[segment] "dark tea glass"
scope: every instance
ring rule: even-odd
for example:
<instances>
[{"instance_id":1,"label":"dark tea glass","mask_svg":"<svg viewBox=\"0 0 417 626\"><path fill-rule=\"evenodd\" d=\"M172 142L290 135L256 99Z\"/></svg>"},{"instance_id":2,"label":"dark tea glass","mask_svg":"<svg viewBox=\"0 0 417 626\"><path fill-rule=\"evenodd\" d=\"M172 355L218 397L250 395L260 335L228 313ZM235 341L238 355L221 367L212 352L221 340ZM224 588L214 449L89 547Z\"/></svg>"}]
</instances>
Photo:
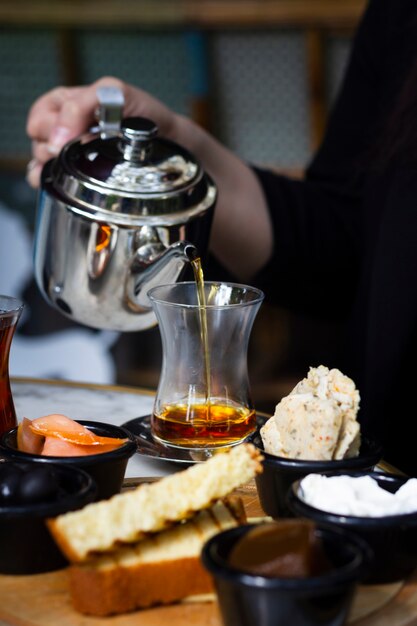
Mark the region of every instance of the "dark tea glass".
<instances>
[{"instance_id":1,"label":"dark tea glass","mask_svg":"<svg viewBox=\"0 0 417 626\"><path fill-rule=\"evenodd\" d=\"M10 347L17 324L23 308L23 303L17 299L9 296L0 295L0 434L17 425L17 421L10 384L9 373L9 361Z\"/></svg>"}]
</instances>

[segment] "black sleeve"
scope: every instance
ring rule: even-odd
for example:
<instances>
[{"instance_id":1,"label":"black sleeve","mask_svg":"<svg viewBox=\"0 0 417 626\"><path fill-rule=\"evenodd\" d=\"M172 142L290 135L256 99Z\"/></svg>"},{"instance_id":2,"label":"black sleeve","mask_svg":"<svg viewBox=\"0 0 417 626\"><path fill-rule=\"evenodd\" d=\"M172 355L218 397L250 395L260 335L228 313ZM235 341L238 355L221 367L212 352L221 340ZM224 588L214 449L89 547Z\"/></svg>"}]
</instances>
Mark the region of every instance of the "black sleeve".
<instances>
[{"instance_id":1,"label":"black sleeve","mask_svg":"<svg viewBox=\"0 0 417 626\"><path fill-rule=\"evenodd\" d=\"M270 210L274 233L275 248L272 260L256 277L256 283L264 289L269 300L295 309L321 314L325 312L331 316L343 316L352 303L359 274L363 248L361 218L367 175L367 167L372 145L378 135L378 127L386 104L387 78L384 74L386 55L391 53L396 9L403 0L371 0L355 36L349 63L340 93L329 119L327 130L322 144L308 169L304 181L295 181L255 167Z\"/></svg>"}]
</instances>

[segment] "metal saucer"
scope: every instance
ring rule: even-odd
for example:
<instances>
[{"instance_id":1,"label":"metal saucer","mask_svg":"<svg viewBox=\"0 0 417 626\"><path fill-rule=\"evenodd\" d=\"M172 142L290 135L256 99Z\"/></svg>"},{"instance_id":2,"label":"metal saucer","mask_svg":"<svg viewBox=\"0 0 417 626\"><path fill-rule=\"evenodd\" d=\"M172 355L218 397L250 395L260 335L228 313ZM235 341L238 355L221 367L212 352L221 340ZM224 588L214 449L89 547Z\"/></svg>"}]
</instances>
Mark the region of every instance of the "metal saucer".
<instances>
[{"instance_id":1,"label":"metal saucer","mask_svg":"<svg viewBox=\"0 0 417 626\"><path fill-rule=\"evenodd\" d=\"M169 447L154 439L151 433L151 415L147 415L130 420L121 425L132 433L136 438L138 454L163 461L186 464L193 464L205 461L219 452L224 451L224 447L211 450L192 449L188 449ZM257 420L258 426L265 422L265 417L257 416Z\"/></svg>"}]
</instances>

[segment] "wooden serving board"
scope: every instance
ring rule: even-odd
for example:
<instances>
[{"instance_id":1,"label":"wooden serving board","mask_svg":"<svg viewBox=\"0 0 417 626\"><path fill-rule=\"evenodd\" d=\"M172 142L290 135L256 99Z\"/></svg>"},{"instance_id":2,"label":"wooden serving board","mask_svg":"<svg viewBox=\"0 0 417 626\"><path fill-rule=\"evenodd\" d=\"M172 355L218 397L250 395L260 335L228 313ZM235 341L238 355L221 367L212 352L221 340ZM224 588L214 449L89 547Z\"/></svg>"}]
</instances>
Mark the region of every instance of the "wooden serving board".
<instances>
[{"instance_id":1,"label":"wooden serving board","mask_svg":"<svg viewBox=\"0 0 417 626\"><path fill-rule=\"evenodd\" d=\"M215 598L205 602L200 601L155 608L118 616L103 618L88 617L78 614L72 607L67 587L67 574L65 570L30 576L0 576L0 626L163 626L167 625L176 626L223 626ZM350 626L417 626L417 573L405 582L390 585L368 586L359 587L351 612L349 620ZM258 518L263 516L258 499L255 484L251 483L235 492L243 498L248 518ZM127 487L141 482L129 480Z\"/></svg>"}]
</instances>

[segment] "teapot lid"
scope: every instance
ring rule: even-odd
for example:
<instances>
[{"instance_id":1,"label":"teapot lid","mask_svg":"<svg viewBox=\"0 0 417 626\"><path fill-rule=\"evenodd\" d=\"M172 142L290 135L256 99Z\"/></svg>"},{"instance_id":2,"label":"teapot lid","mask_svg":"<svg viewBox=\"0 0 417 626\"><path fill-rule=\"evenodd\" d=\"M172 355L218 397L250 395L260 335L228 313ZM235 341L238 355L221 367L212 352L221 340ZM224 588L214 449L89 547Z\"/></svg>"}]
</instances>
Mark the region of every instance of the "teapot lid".
<instances>
[{"instance_id":1,"label":"teapot lid","mask_svg":"<svg viewBox=\"0 0 417 626\"><path fill-rule=\"evenodd\" d=\"M164 225L180 223L208 209L215 202L216 192L214 184L189 152L173 142L157 136L158 129L151 120L140 117L129 117L122 120L120 124L102 125L65 145L58 157L52 162L46 181L55 191L74 211L96 219L127 225L149 223Z\"/></svg>"}]
</instances>

